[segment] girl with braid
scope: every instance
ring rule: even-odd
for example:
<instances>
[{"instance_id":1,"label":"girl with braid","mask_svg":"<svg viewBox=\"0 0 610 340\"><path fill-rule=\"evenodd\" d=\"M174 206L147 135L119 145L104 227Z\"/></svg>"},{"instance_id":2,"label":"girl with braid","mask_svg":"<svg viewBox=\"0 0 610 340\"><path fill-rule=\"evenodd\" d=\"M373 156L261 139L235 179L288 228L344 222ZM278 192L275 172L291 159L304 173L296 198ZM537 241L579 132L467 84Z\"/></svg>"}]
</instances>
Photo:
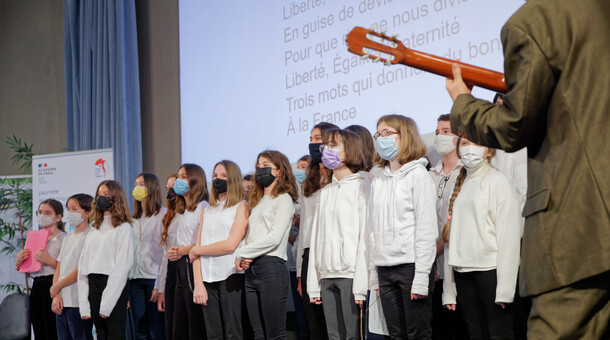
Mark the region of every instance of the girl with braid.
<instances>
[{"instance_id":1,"label":"girl with braid","mask_svg":"<svg viewBox=\"0 0 610 340\"><path fill-rule=\"evenodd\" d=\"M443 305L452 311L459 302L462 310L470 338L475 339L514 339L514 332L510 305L514 298L519 261L520 235L520 207L516 192L510 180L504 174L490 166L490 160L495 154L495 150L477 145L463 138L457 138L458 154L464 165L456 181L454 191L449 203L448 219L443 229L442 236L446 245L445 252Z\"/></svg>"}]
</instances>

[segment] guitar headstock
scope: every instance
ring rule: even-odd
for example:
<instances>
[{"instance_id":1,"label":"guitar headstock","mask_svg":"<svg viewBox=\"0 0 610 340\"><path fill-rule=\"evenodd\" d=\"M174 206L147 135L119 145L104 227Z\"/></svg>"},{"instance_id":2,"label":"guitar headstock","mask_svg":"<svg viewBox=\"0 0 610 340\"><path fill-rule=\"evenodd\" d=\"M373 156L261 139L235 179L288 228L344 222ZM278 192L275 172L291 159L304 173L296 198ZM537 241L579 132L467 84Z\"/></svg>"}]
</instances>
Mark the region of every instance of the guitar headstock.
<instances>
[{"instance_id":1,"label":"guitar headstock","mask_svg":"<svg viewBox=\"0 0 610 340\"><path fill-rule=\"evenodd\" d=\"M354 54L361 55L363 59L370 58L377 62L382 62L388 65L399 63L406 49L400 40L398 40L397 35L392 36L388 36L383 32L375 32L374 30L356 26L346 37L346 42L348 46L348 50Z\"/></svg>"}]
</instances>

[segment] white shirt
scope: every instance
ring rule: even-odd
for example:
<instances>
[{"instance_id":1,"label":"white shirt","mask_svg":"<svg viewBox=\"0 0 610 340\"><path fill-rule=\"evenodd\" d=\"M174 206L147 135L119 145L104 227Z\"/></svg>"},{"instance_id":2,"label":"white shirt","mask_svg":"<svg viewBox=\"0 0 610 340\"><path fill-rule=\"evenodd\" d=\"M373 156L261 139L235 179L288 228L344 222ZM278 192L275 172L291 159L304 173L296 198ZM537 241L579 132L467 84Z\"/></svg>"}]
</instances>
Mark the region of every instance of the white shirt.
<instances>
[{"instance_id":1,"label":"white shirt","mask_svg":"<svg viewBox=\"0 0 610 340\"><path fill-rule=\"evenodd\" d=\"M177 231L177 246L180 247L194 245L197 241L197 236L199 227L200 217L203 210L205 208L210 204L206 200L199 203L194 211L185 210L181 219L180 224Z\"/></svg>"},{"instance_id":2,"label":"white shirt","mask_svg":"<svg viewBox=\"0 0 610 340\"><path fill-rule=\"evenodd\" d=\"M437 240L441 237L444 226L447 220L448 214L449 202L454 190L456 180L463 166L461 160L458 160L455 167L451 170L449 174L445 174L443 170L442 158L433 169L429 172L432 177L436 191L436 206L439 236ZM444 257L442 253L436 258L437 274L438 278L442 280L444 277Z\"/></svg>"},{"instance_id":3,"label":"white shirt","mask_svg":"<svg viewBox=\"0 0 610 340\"><path fill-rule=\"evenodd\" d=\"M160 272L158 276L154 286L158 291L158 293L164 293L165 289L167 274L168 260L167 253L170 248L177 245L177 230L180 224L183 214L176 214L171 221L168 230L167 242L163 247L163 255Z\"/></svg>"},{"instance_id":4,"label":"white shirt","mask_svg":"<svg viewBox=\"0 0 610 340\"><path fill-rule=\"evenodd\" d=\"M144 216L133 220L133 230L135 238L135 251L134 264L129 276L130 279L158 279L164 254L163 248L160 244L160 239L163 228L162 219L167 210L164 206L156 215L150 216Z\"/></svg>"},{"instance_id":5,"label":"white shirt","mask_svg":"<svg viewBox=\"0 0 610 340\"><path fill-rule=\"evenodd\" d=\"M293 214L295 210L293 201L291 197L287 192L276 197L268 195L263 196L256 206L251 210L249 221L249 227L245 241L236 252L236 257L240 259L254 259L264 255L271 256L275 256L285 260L287 259L287 242Z\"/></svg>"},{"instance_id":6,"label":"white shirt","mask_svg":"<svg viewBox=\"0 0 610 340\"><path fill-rule=\"evenodd\" d=\"M65 237L62 244L60 253L57 259L60 264L60 269L58 279L59 282L73 271L78 268L78 263L86 237L91 229L92 228L88 227L85 230L79 233L71 233ZM78 291L78 285L74 283L61 289L60 293L64 307L79 308Z\"/></svg>"},{"instance_id":7,"label":"white shirt","mask_svg":"<svg viewBox=\"0 0 610 340\"><path fill-rule=\"evenodd\" d=\"M496 155L491 160L491 165L506 175L512 182L516 191L520 205L520 211L523 211L527 197L527 147L512 153L506 152L502 150L496 150ZM525 218L522 216L521 235L523 235L523 230Z\"/></svg>"},{"instance_id":8,"label":"white shirt","mask_svg":"<svg viewBox=\"0 0 610 340\"><path fill-rule=\"evenodd\" d=\"M307 285L308 294L312 298L320 297L320 280L327 278L352 278L352 292L356 300L365 300L368 286L368 273L366 257L366 235L368 207L368 199L370 191L370 181L365 173L357 173L346 176L340 180L333 176L332 182L320 190L319 207L316 220L311 231L311 237Z\"/></svg>"},{"instance_id":9,"label":"white shirt","mask_svg":"<svg viewBox=\"0 0 610 340\"><path fill-rule=\"evenodd\" d=\"M497 269L496 303L502 302L509 303L513 301L519 264L520 242L520 208L516 192L510 180L501 172L491 167L488 162L483 162L480 166L474 169L468 169L468 174L454 203L449 241L445 251L445 279L443 285L443 304L455 304L457 294L452 270L462 272L483 271Z\"/></svg>"},{"instance_id":10,"label":"white shirt","mask_svg":"<svg viewBox=\"0 0 610 340\"><path fill-rule=\"evenodd\" d=\"M207 245L222 241L227 240L233 225L239 205L245 203L243 202L230 207L224 208L226 201L218 202L217 206L209 206L204 210L203 217L203 222L201 232L201 237L198 243L200 245ZM214 256L201 256L201 269L202 277L204 282L216 282L225 280L231 275L237 272L235 265L235 251L229 254Z\"/></svg>"},{"instance_id":11,"label":"white shirt","mask_svg":"<svg viewBox=\"0 0 610 340\"><path fill-rule=\"evenodd\" d=\"M411 289L413 293L428 296L428 292L430 275L436 254L436 242L438 235L438 227L436 213L436 189L432 180L425 167L428 161L424 158L406 163L393 173L387 165L382 174L375 177L372 184L370 200L371 204L370 229L370 285L371 289L378 289L377 266L393 266L409 263L415 263L415 273Z\"/></svg>"},{"instance_id":12,"label":"white shirt","mask_svg":"<svg viewBox=\"0 0 610 340\"><path fill-rule=\"evenodd\" d=\"M116 227L112 226L111 216L106 216L98 229L92 227L86 238L79 263L78 284L79 307L81 316L91 316L90 306L88 298L89 290L87 274L101 274L108 275L108 280L101 299L100 314L109 316L116 304L127 282L128 275L133 264L134 254L134 238L132 227L129 223L124 223Z\"/></svg>"},{"instance_id":13,"label":"white shirt","mask_svg":"<svg viewBox=\"0 0 610 340\"><path fill-rule=\"evenodd\" d=\"M61 231L53 237L47 241L46 250L50 257L56 260L58 258L64 238L66 237L66 232ZM30 276L34 278L43 276L54 275L56 269L46 264L42 264L41 270L35 272L31 272ZM32 252L31 256L33 257L34 255Z\"/></svg>"},{"instance_id":14,"label":"white shirt","mask_svg":"<svg viewBox=\"0 0 610 340\"><path fill-rule=\"evenodd\" d=\"M304 250L310 247L311 231L317 211L317 206L320 194L320 189L308 197L302 196L301 199L301 211L299 233L297 244L296 267L296 271L297 277L301 277L303 257Z\"/></svg>"}]
</instances>

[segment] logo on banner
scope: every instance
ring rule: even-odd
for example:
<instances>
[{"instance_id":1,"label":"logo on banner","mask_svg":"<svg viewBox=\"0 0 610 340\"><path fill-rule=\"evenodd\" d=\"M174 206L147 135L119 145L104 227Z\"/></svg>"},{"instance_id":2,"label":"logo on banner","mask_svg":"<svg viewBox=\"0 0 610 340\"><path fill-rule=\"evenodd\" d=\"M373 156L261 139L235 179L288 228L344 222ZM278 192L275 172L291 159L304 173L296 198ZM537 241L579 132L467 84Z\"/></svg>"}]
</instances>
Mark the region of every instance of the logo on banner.
<instances>
[{"instance_id":1,"label":"logo on banner","mask_svg":"<svg viewBox=\"0 0 610 340\"><path fill-rule=\"evenodd\" d=\"M38 177L39 183L46 183L46 179L45 176L50 176L54 175L56 171L56 167L49 166L49 164L47 163L38 163Z\"/></svg>"},{"instance_id":2,"label":"logo on banner","mask_svg":"<svg viewBox=\"0 0 610 340\"><path fill-rule=\"evenodd\" d=\"M108 162L102 158L99 158L95 163L95 177L98 178L104 178L106 177L109 166Z\"/></svg>"}]
</instances>

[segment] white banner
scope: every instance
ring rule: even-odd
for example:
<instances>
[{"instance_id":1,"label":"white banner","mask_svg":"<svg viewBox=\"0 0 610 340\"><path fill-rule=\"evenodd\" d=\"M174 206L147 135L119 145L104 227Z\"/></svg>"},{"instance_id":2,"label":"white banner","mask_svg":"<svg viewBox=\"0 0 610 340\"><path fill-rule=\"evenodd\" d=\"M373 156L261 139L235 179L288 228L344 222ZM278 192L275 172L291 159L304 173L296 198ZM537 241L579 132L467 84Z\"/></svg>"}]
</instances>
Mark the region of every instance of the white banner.
<instances>
[{"instance_id":1,"label":"white banner","mask_svg":"<svg viewBox=\"0 0 610 340\"><path fill-rule=\"evenodd\" d=\"M100 149L94 150L33 156L32 164L33 194L33 210L34 214L38 209L39 204L43 201L50 198L58 200L65 206L67 199L71 196L78 193L85 193L94 197L98 185L101 181L114 179L114 162L112 149ZM33 221L33 230L39 229L34 215ZM71 231L75 226L69 226L65 231Z\"/></svg>"}]
</instances>

